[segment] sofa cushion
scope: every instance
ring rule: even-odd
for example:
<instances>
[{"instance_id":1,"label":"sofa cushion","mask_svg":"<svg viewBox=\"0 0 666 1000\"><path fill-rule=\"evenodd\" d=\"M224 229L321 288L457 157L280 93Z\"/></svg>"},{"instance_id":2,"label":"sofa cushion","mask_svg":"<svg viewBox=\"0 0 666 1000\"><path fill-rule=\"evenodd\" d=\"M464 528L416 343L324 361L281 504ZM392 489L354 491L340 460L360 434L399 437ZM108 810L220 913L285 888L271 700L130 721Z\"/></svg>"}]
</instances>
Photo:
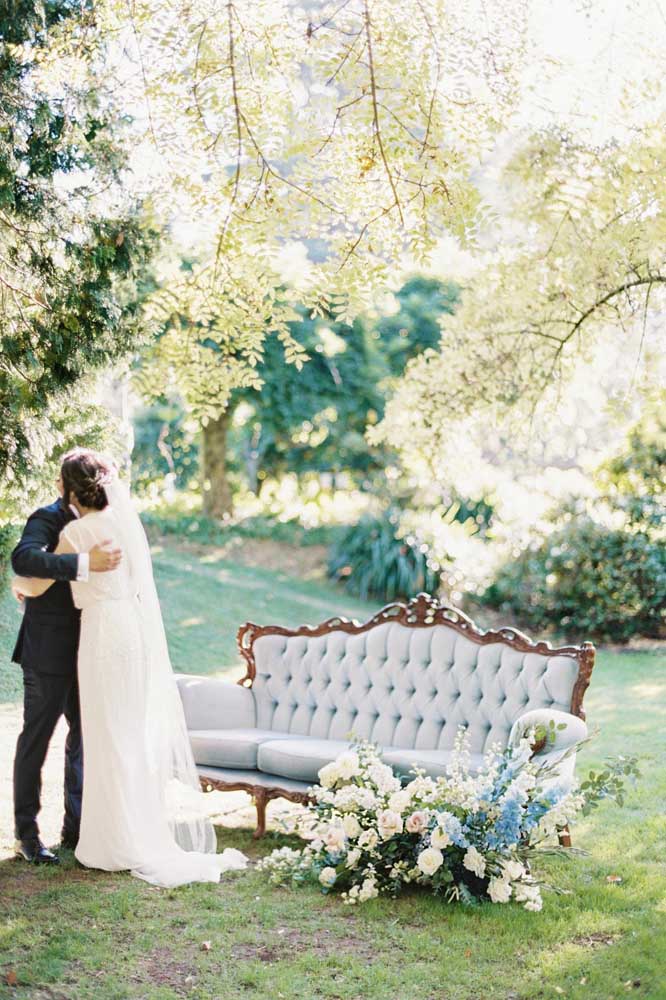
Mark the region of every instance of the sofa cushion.
<instances>
[{"instance_id":1,"label":"sofa cushion","mask_svg":"<svg viewBox=\"0 0 666 1000\"><path fill-rule=\"evenodd\" d=\"M210 730L191 730L189 734L196 765L206 765L217 767L253 769L257 768L257 751L261 743L267 740L278 742L283 739L290 740L296 738L288 734L256 729L214 729Z\"/></svg>"},{"instance_id":2,"label":"sofa cushion","mask_svg":"<svg viewBox=\"0 0 666 1000\"><path fill-rule=\"evenodd\" d=\"M318 782L318 771L352 745L348 741L322 740L307 738L292 738L287 743L283 740L265 741L260 744L257 757L259 770L263 772L314 783ZM452 757L452 751L422 750L406 750L395 747L387 747L382 753L383 760L392 767L397 776L410 778L414 776L410 772L414 764L424 768L428 775L435 778L446 774L446 768ZM470 754L473 771L483 764L482 754Z\"/></svg>"},{"instance_id":3,"label":"sofa cushion","mask_svg":"<svg viewBox=\"0 0 666 1000\"><path fill-rule=\"evenodd\" d=\"M450 762L454 752L447 750L414 750L391 747L385 750L382 756L385 763L391 766L398 777L410 779L414 777L410 770L415 766L423 768L429 777L436 778L446 775L446 767ZM470 760L472 771L476 771L483 765L483 755L471 753Z\"/></svg>"},{"instance_id":4,"label":"sofa cushion","mask_svg":"<svg viewBox=\"0 0 666 1000\"><path fill-rule=\"evenodd\" d=\"M350 743L346 741L319 739L305 737L262 742L258 749L257 760L260 771L316 784L320 769L350 747Z\"/></svg>"}]
</instances>

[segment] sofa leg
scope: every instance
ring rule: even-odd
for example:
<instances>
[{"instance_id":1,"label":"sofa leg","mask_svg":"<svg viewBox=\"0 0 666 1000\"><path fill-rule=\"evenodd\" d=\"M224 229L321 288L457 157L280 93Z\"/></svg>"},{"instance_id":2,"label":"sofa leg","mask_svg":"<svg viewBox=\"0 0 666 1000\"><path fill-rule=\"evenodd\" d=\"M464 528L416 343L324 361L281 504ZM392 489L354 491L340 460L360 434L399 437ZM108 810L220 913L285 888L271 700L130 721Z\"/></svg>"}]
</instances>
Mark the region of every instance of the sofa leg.
<instances>
[{"instance_id":1,"label":"sofa leg","mask_svg":"<svg viewBox=\"0 0 666 1000\"><path fill-rule=\"evenodd\" d=\"M558 835L558 839L560 846L565 847L572 847L570 830L568 824L559 830Z\"/></svg>"},{"instance_id":2,"label":"sofa leg","mask_svg":"<svg viewBox=\"0 0 666 1000\"><path fill-rule=\"evenodd\" d=\"M257 827L252 836L256 839L263 837L266 830L266 810L268 797L264 789L258 789L253 796L257 813Z\"/></svg>"}]
</instances>

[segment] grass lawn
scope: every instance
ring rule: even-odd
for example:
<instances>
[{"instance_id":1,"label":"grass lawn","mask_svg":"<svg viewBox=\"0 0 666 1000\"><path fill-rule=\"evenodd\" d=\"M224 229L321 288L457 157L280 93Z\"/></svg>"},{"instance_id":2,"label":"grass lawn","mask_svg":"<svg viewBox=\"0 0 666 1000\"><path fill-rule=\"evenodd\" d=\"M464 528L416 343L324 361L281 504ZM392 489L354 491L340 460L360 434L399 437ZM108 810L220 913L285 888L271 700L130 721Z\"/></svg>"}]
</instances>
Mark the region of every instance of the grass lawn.
<instances>
[{"instance_id":1,"label":"grass lawn","mask_svg":"<svg viewBox=\"0 0 666 1000\"><path fill-rule=\"evenodd\" d=\"M666 659L662 653L601 651L587 699L588 720L602 732L581 757L581 770L612 752L639 754L645 775L623 809L604 807L575 828L574 841L587 855L544 863L543 874L568 890L568 895L545 894L544 911L535 915L509 905L466 910L414 893L394 901L375 900L354 910L312 888L276 890L256 871L227 875L219 886L201 885L170 891L155 889L129 877L84 871L68 856L58 871L32 869L15 861L0 862L0 996L26 1000L141 1000L265 998L351 1000L524 1000L565 997L575 1000L617 1000L622 997L666 998ZM233 634L242 621L316 622L335 613L365 617L372 610L328 585L169 548L157 555L158 576L175 668L191 672L239 672ZM17 700L19 674L6 663L17 616L9 600L0 607L0 701ZM256 858L286 840L275 834L256 844L249 831L219 829L220 846L235 846ZM607 882L608 875L621 876L622 882Z\"/></svg>"}]
</instances>

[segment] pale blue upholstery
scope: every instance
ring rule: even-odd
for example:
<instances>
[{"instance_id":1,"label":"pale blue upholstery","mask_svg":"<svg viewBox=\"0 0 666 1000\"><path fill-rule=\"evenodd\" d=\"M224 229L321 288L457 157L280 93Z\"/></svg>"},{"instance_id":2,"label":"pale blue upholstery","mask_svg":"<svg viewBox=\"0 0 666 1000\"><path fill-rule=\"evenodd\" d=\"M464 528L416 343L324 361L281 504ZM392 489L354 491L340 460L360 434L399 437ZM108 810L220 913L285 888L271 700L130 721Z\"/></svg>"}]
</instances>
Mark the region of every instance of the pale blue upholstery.
<instances>
[{"instance_id":1,"label":"pale blue upholstery","mask_svg":"<svg viewBox=\"0 0 666 1000\"><path fill-rule=\"evenodd\" d=\"M478 642L443 623L409 627L395 621L382 621L357 634L334 628L321 635L258 634L251 647L256 671L251 689L219 679L180 676L178 680L199 772L230 784L242 780L273 792L304 790L317 781L318 771L357 739L364 738L379 744L384 759L405 782L415 764L434 777L444 775L459 728L464 725L470 737L473 769L481 765L483 755L493 743L505 747L533 725L553 719L568 725L542 753L545 760L557 763L570 744L586 736L586 725L569 712L580 665L574 656L520 651L506 641ZM566 784L573 779L574 755L564 760L552 779Z\"/></svg>"},{"instance_id":2,"label":"pale blue upholstery","mask_svg":"<svg viewBox=\"0 0 666 1000\"><path fill-rule=\"evenodd\" d=\"M224 728L255 728L256 724L255 700L250 690L227 680L217 678L182 674L176 676L189 730L208 730Z\"/></svg>"},{"instance_id":3,"label":"pale blue upholstery","mask_svg":"<svg viewBox=\"0 0 666 1000\"><path fill-rule=\"evenodd\" d=\"M189 734L195 759L198 764L222 767L257 768L257 754L259 746L264 742L269 740L275 742L280 739L297 740L297 736L290 734L281 734L269 731L254 729L228 729L190 730Z\"/></svg>"},{"instance_id":4,"label":"pale blue upholstery","mask_svg":"<svg viewBox=\"0 0 666 1000\"><path fill-rule=\"evenodd\" d=\"M326 739L347 739L350 733L386 746L434 750L451 750L459 727L467 726L473 752L482 753L495 741L506 747L512 725L524 712L540 707L568 712L579 663L573 658L521 652L501 642L482 645L444 625L416 629L388 621L357 635L336 631L320 636L259 636L253 646L257 674L252 685L258 727Z\"/></svg>"},{"instance_id":5,"label":"pale blue upholstery","mask_svg":"<svg viewBox=\"0 0 666 1000\"><path fill-rule=\"evenodd\" d=\"M295 736L287 741L278 740L261 744L258 751L258 769L264 772L291 778L309 783L316 783L319 770L325 765L336 758L339 754L348 749L350 745L347 741L327 740L320 740L309 737L301 739Z\"/></svg>"}]
</instances>

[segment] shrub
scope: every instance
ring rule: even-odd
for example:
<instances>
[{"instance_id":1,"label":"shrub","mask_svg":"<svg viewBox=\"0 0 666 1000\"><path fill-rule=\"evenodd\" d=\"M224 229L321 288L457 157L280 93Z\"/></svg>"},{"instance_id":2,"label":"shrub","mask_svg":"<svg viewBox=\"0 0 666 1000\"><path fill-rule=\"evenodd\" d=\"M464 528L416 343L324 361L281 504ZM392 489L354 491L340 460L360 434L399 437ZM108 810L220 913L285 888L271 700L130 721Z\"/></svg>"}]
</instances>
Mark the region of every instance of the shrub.
<instances>
[{"instance_id":1,"label":"shrub","mask_svg":"<svg viewBox=\"0 0 666 1000\"><path fill-rule=\"evenodd\" d=\"M0 596L6 588L10 574L10 556L16 542L18 535L18 530L16 526L10 523L0 525Z\"/></svg>"},{"instance_id":2,"label":"shrub","mask_svg":"<svg viewBox=\"0 0 666 1000\"><path fill-rule=\"evenodd\" d=\"M660 636L666 633L666 548L662 541L652 539L646 531L609 528L585 514L565 523L537 545L527 549L504 565L482 598L488 605L512 612L518 620L534 627L552 626L562 633L579 639L588 637L626 642L632 635Z\"/></svg>"},{"instance_id":3,"label":"shrub","mask_svg":"<svg viewBox=\"0 0 666 1000\"><path fill-rule=\"evenodd\" d=\"M365 516L343 533L330 549L328 570L331 577L344 584L348 590L364 599L375 597L382 600L409 598L421 591L437 592L440 582L440 572L433 567L428 546L412 536L406 538L401 535L398 511L393 511L377 516Z\"/></svg>"}]
</instances>

